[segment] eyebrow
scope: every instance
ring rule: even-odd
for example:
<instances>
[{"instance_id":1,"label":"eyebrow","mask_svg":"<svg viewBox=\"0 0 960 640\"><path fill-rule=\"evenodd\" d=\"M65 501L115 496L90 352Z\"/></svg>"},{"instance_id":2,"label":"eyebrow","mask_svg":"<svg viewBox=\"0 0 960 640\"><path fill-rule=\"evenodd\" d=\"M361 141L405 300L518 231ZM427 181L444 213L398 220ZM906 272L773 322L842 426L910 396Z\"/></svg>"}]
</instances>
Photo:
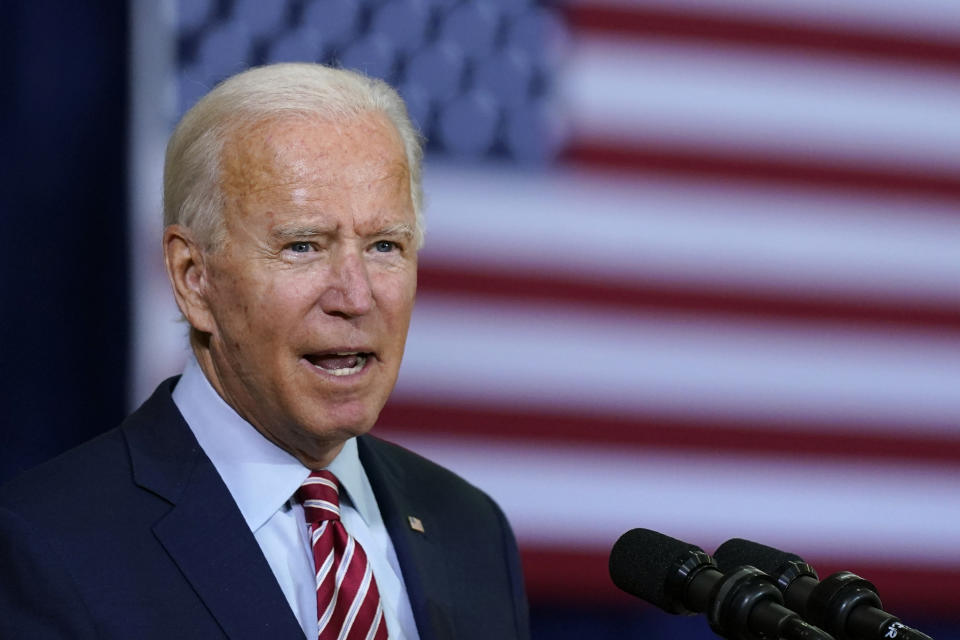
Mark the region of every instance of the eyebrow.
<instances>
[{"instance_id":1,"label":"eyebrow","mask_svg":"<svg viewBox=\"0 0 960 640\"><path fill-rule=\"evenodd\" d=\"M413 226L407 223L398 223L381 229L370 235L377 236L399 236L407 238L413 238L415 234Z\"/></svg>"},{"instance_id":2,"label":"eyebrow","mask_svg":"<svg viewBox=\"0 0 960 640\"><path fill-rule=\"evenodd\" d=\"M335 234L335 229L316 225L280 225L271 230L271 236L280 240L287 240ZM413 238L415 234L414 227L407 223L398 223L378 229L368 236L397 236L407 238Z\"/></svg>"},{"instance_id":3,"label":"eyebrow","mask_svg":"<svg viewBox=\"0 0 960 640\"><path fill-rule=\"evenodd\" d=\"M297 239L307 237L312 237L332 234L335 231L329 227L323 227L312 225L308 226L296 225L280 225L271 230L271 236L280 240Z\"/></svg>"}]
</instances>

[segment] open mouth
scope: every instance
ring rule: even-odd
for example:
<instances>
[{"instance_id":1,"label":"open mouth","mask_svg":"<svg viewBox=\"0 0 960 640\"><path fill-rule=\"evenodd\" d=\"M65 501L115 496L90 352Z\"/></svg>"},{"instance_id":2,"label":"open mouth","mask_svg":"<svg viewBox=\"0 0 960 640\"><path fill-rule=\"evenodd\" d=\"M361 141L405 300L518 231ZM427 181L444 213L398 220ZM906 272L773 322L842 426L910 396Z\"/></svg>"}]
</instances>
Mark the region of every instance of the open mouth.
<instances>
[{"instance_id":1,"label":"open mouth","mask_svg":"<svg viewBox=\"0 0 960 640\"><path fill-rule=\"evenodd\" d=\"M338 376L349 376L360 372L373 354L369 352L335 352L337 353L307 354L304 358L314 366L331 375Z\"/></svg>"}]
</instances>

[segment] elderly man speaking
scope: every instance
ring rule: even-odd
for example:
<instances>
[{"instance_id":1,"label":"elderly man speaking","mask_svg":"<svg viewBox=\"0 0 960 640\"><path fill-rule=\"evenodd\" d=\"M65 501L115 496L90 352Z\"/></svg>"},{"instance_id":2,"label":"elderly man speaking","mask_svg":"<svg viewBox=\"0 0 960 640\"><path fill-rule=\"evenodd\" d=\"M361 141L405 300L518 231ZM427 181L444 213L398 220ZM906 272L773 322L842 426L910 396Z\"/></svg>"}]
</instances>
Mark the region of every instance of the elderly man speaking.
<instances>
[{"instance_id":1,"label":"elderly man speaking","mask_svg":"<svg viewBox=\"0 0 960 640\"><path fill-rule=\"evenodd\" d=\"M503 513L491 499L447 470L368 434L396 382L414 302L418 251L422 238L419 139L397 94L384 83L352 72L307 64L281 64L246 71L221 83L184 116L168 144L164 182L165 208L164 259L176 300L190 327L191 358L182 376L167 381L117 429L19 477L0 491L0 638L257 638L510 640L529 637L526 604L516 545Z\"/></svg>"}]
</instances>

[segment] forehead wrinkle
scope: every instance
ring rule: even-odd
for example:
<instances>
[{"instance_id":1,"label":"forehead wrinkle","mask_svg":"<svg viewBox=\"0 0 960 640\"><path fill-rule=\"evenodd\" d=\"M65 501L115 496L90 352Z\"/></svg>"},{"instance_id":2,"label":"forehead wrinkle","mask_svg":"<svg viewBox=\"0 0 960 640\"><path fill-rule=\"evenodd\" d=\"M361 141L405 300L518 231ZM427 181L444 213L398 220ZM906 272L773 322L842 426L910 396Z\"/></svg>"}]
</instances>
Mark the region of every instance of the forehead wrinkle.
<instances>
[{"instance_id":1,"label":"forehead wrinkle","mask_svg":"<svg viewBox=\"0 0 960 640\"><path fill-rule=\"evenodd\" d=\"M379 186L384 185L393 192L401 195L404 208L409 204L411 212L413 208L413 199L409 187L409 172L405 157L394 162L385 170L381 171L374 175L357 176L358 188L373 190ZM383 229L406 227L412 230L414 226L404 223L389 224ZM387 231L379 231L376 233L387 233ZM380 215L390 215L384 212ZM406 235L405 231L402 235Z\"/></svg>"},{"instance_id":2,"label":"forehead wrinkle","mask_svg":"<svg viewBox=\"0 0 960 640\"><path fill-rule=\"evenodd\" d=\"M294 161L290 161L288 151L280 148L267 159L263 159L267 154L257 153L251 150L245 150L246 162L241 162L238 156L226 174L223 186L237 195L254 195L277 190L290 193L296 199L306 200L313 199L310 194L311 190L328 191L333 180L324 178L330 173L321 169L324 154L316 154L308 160L298 156Z\"/></svg>"},{"instance_id":3,"label":"forehead wrinkle","mask_svg":"<svg viewBox=\"0 0 960 640\"><path fill-rule=\"evenodd\" d=\"M268 177L267 184L247 189L251 194L267 189L299 183L321 186L339 183L346 176L353 176L355 182L366 184L397 178L409 181L410 172L399 135L389 120L382 113L370 112L351 118L349 123L289 114L264 118L242 123L231 131L222 151L223 167L239 182L256 183L259 178ZM395 156L389 167L376 171L368 160L372 149L377 157L390 146L401 150L400 156ZM358 161L343 166L329 159L338 150L354 148L357 144L368 152L353 157ZM321 127L327 130L324 144L306 143L304 136L314 127Z\"/></svg>"},{"instance_id":4,"label":"forehead wrinkle","mask_svg":"<svg viewBox=\"0 0 960 640\"><path fill-rule=\"evenodd\" d=\"M353 120L349 128L339 123L280 118L247 123L233 130L223 150L222 187L230 210L242 214L258 208L276 193L279 199L273 201L274 212L284 217L287 204L294 208L289 213L317 213L327 210L329 205L348 206L341 213L347 213L360 203L352 200L340 201L337 192L345 189L367 192L380 191L401 196L404 210L414 205L409 183L410 170L398 135L381 116ZM312 124L333 128L334 133L321 139L310 136ZM399 211L382 211L378 217L387 225ZM400 152L384 155L383 150L389 147ZM299 232L273 234L286 238ZM346 161L334 160L346 154ZM336 231L319 229L321 234Z\"/></svg>"},{"instance_id":5,"label":"forehead wrinkle","mask_svg":"<svg viewBox=\"0 0 960 640\"><path fill-rule=\"evenodd\" d=\"M405 158L397 159L389 165L388 169L374 179L377 182L384 182L390 180L399 180L398 186L403 190L408 189L409 173L409 169Z\"/></svg>"},{"instance_id":6,"label":"forehead wrinkle","mask_svg":"<svg viewBox=\"0 0 960 640\"><path fill-rule=\"evenodd\" d=\"M267 118L262 120L242 124L231 132L221 152L221 178L224 190L235 196L257 194L276 189L288 188L305 181L314 182L322 173L317 169L325 165L328 152L321 148L310 148L297 136L290 136L281 119Z\"/></svg>"}]
</instances>

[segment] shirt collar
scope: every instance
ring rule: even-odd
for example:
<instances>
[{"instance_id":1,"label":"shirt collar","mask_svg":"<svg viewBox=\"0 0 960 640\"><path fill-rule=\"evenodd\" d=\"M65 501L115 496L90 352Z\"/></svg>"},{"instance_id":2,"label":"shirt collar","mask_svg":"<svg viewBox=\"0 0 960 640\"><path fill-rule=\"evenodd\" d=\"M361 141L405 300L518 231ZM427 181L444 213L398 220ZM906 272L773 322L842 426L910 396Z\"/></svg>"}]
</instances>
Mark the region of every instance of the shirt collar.
<instances>
[{"instance_id":1,"label":"shirt collar","mask_svg":"<svg viewBox=\"0 0 960 640\"><path fill-rule=\"evenodd\" d=\"M209 382L195 358L190 355L183 374L173 392L173 401L226 485L251 531L256 532L280 509L285 506L310 472L299 460L268 440L223 400ZM353 505L367 524L376 520L371 510L377 509L368 480L360 462L355 438L350 438L327 469L337 476L346 495L340 497Z\"/></svg>"}]
</instances>

